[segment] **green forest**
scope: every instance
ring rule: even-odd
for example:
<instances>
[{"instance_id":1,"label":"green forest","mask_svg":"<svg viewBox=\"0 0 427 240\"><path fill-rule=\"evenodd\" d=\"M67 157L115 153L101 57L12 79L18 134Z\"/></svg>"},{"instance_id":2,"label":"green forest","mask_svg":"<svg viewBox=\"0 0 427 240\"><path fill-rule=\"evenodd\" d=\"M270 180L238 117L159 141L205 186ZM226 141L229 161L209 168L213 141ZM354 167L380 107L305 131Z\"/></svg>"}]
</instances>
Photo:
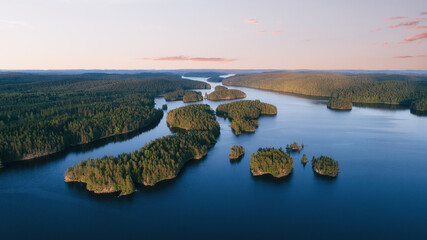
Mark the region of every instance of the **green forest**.
<instances>
[{"instance_id":1,"label":"green forest","mask_svg":"<svg viewBox=\"0 0 427 240\"><path fill-rule=\"evenodd\" d=\"M338 161L333 160L332 158L328 157L321 155L323 156L321 156L317 158L313 157L312 162L312 167L315 173L322 175L333 177L336 177L339 171L338 166Z\"/></svg>"},{"instance_id":2,"label":"green forest","mask_svg":"<svg viewBox=\"0 0 427 240\"><path fill-rule=\"evenodd\" d=\"M6 162L22 159L30 159L63 150L69 146L86 143L109 136L125 133L151 125L159 121L163 115L162 111L154 108L154 95L178 89L201 88L206 88L210 87L205 83L166 76L162 77L137 79L129 78L118 79L114 78L101 79L73 78L53 81L49 80L17 84L6 84L0 85L0 165Z\"/></svg>"},{"instance_id":3,"label":"green forest","mask_svg":"<svg viewBox=\"0 0 427 240\"><path fill-rule=\"evenodd\" d=\"M239 90L235 89L229 89L223 86L216 86L214 91L207 95L207 99L215 101L220 100L228 100L244 98L246 97L246 94L243 92Z\"/></svg>"},{"instance_id":4,"label":"green forest","mask_svg":"<svg viewBox=\"0 0 427 240\"><path fill-rule=\"evenodd\" d=\"M238 159L242 157L245 153L245 150L243 146L238 145L234 145L230 148L229 159Z\"/></svg>"},{"instance_id":5,"label":"green forest","mask_svg":"<svg viewBox=\"0 0 427 240\"><path fill-rule=\"evenodd\" d=\"M262 115L277 115L277 108L273 105L262 102L258 100L241 100L230 103L225 104L221 104L217 107L216 111L217 115L222 117L229 118L232 122L230 126L235 134L239 135L245 132L254 132L259 125L258 121L255 121Z\"/></svg>"},{"instance_id":6,"label":"green forest","mask_svg":"<svg viewBox=\"0 0 427 240\"><path fill-rule=\"evenodd\" d=\"M277 178L282 177L289 175L292 171L293 167L293 160L288 153L287 153L280 148L279 149L273 148L259 148L257 152L251 155L250 167L251 171L254 176L269 174Z\"/></svg>"},{"instance_id":7,"label":"green forest","mask_svg":"<svg viewBox=\"0 0 427 240\"><path fill-rule=\"evenodd\" d=\"M352 103L351 101L347 99L337 98L332 98L328 100L327 107L331 109L338 110L351 110L352 108Z\"/></svg>"},{"instance_id":8,"label":"green forest","mask_svg":"<svg viewBox=\"0 0 427 240\"><path fill-rule=\"evenodd\" d=\"M191 102L195 102L202 101L203 99L201 92L194 91L188 90L176 90L178 91L169 92L164 95L165 100L167 101L171 101L184 100L182 101L186 103Z\"/></svg>"},{"instance_id":9,"label":"green forest","mask_svg":"<svg viewBox=\"0 0 427 240\"><path fill-rule=\"evenodd\" d=\"M254 88L313 96L347 99L352 102L365 103L374 103L397 104L409 105L416 100L427 97L427 76L422 75L380 74L375 74L363 73L355 74L332 72L325 72L303 71L299 72L291 71L273 72L235 76L223 80L223 85L249 87ZM426 111L425 105L417 105L420 106L419 110ZM415 103L412 107L417 107Z\"/></svg>"},{"instance_id":10,"label":"green forest","mask_svg":"<svg viewBox=\"0 0 427 240\"><path fill-rule=\"evenodd\" d=\"M139 150L131 153L124 153L115 157L111 156L105 156L101 158L88 159L66 170L65 177L65 182L85 182L88 190L98 193L119 192L123 195L133 193L136 189L135 184L153 185L160 181L173 178L177 175L186 162L192 159L199 159L206 155L208 150L216 144L216 139L219 135L219 124L215 119L214 113L208 105L198 104L181 107L170 112L167 117L172 125L187 130L184 132L180 132L175 135L171 135L154 140L147 144ZM175 114L182 114L186 116L178 121ZM198 121L195 123L190 123L193 121Z\"/></svg>"}]
</instances>

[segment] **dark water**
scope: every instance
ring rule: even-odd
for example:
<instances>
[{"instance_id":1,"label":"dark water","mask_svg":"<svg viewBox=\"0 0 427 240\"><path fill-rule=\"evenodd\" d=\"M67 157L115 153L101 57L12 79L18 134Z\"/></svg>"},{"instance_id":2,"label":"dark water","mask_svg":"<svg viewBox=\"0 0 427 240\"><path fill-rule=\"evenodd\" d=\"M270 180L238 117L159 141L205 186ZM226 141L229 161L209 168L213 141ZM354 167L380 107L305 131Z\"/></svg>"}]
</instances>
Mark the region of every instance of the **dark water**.
<instances>
[{"instance_id":1,"label":"dark water","mask_svg":"<svg viewBox=\"0 0 427 240\"><path fill-rule=\"evenodd\" d=\"M302 98L257 90L241 88L247 93L249 99L258 99L278 106L278 115L274 117L263 117L259 119L260 126L254 134L234 135L228 125L230 121L218 118L221 125L221 134L216 145L203 160L189 163L176 179L158 184L154 187L143 188L133 195L126 197L95 195L87 191L79 184L64 184L63 177L66 168L84 159L117 154L138 149L151 140L171 133L167 127L164 117L158 126L130 139L117 141L80 152L71 152L54 160L14 165L0 170L0 239L7 239L137 239L284 239L427 239L427 118L411 115L408 109L379 109L355 107L349 112L338 112L327 109L324 101ZM293 173L289 177L279 180L263 177L252 177L249 170L250 154L260 147L283 147L294 141L303 142L306 146L301 154L292 154L295 164ZM339 161L341 172L335 180L315 176L309 163L305 168L299 163L303 152L310 158L322 154L331 156ZM231 162L227 159L229 148L234 144L242 144L246 149L246 154L241 161ZM167 102L169 110L183 105L183 102ZM215 109L220 102L203 101ZM159 97L155 103L160 107L165 101Z\"/></svg>"}]
</instances>

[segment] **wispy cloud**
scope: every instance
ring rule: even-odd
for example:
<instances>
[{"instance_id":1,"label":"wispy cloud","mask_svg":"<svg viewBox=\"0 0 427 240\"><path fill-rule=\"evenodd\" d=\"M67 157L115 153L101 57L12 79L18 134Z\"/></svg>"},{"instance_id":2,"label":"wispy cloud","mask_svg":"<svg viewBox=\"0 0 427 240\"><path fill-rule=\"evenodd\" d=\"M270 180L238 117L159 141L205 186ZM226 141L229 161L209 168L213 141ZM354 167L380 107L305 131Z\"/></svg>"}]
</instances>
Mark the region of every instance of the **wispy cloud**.
<instances>
[{"instance_id":1,"label":"wispy cloud","mask_svg":"<svg viewBox=\"0 0 427 240\"><path fill-rule=\"evenodd\" d=\"M426 58L427 56L427 55L417 55L413 56L396 56L392 58L400 59L404 59L419 58Z\"/></svg>"},{"instance_id":2,"label":"wispy cloud","mask_svg":"<svg viewBox=\"0 0 427 240\"><path fill-rule=\"evenodd\" d=\"M278 25L282 25L284 23L281 21L276 21L277 26Z\"/></svg>"},{"instance_id":3,"label":"wispy cloud","mask_svg":"<svg viewBox=\"0 0 427 240\"><path fill-rule=\"evenodd\" d=\"M427 37L427 32L422 32L424 33L421 33L407 37L406 39L399 43L407 43L419 40L426 39Z\"/></svg>"},{"instance_id":4,"label":"wispy cloud","mask_svg":"<svg viewBox=\"0 0 427 240\"><path fill-rule=\"evenodd\" d=\"M408 28L417 29L427 29L427 25L423 25L419 26L411 26Z\"/></svg>"},{"instance_id":5,"label":"wispy cloud","mask_svg":"<svg viewBox=\"0 0 427 240\"><path fill-rule=\"evenodd\" d=\"M14 28L19 27L31 27L33 26L27 23L28 22L20 21L8 20L0 19L0 27Z\"/></svg>"},{"instance_id":6,"label":"wispy cloud","mask_svg":"<svg viewBox=\"0 0 427 240\"><path fill-rule=\"evenodd\" d=\"M220 63L231 62L235 61L238 59L233 59L214 57L197 57L179 56L167 56L169 57L151 58L137 58L138 60L157 61L185 61L204 62L216 62Z\"/></svg>"},{"instance_id":7,"label":"wispy cloud","mask_svg":"<svg viewBox=\"0 0 427 240\"><path fill-rule=\"evenodd\" d=\"M427 12L421 12L420 15L427 15Z\"/></svg>"},{"instance_id":8,"label":"wispy cloud","mask_svg":"<svg viewBox=\"0 0 427 240\"><path fill-rule=\"evenodd\" d=\"M390 25L389 28L394 28L403 27L405 26L409 28L412 28L419 24L422 19L420 18L414 18L416 19L412 19L407 21L403 21L399 23L394 25Z\"/></svg>"},{"instance_id":9,"label":"wispy cloud","mask_svg":"<svg viewBox=\"0 0 427 240\"><path fill-rule=\"evenodd\" d=\"M250 19L245 19L245 22L248 23L257 25L260 23L258 21L252 18L248 18Z\"/></svg>"},{"instance_id":10,"label":"wispy cloud","mask_svg":"<svg viewBox=\"0 0 427 240\"><path fill-rule=\"evenodd\" d=\"M408 19L408 17L396 16L398 17L390 17L383 19L386 21L400 20L404 19Z\"/></svg>"},{"instance_id":11,"label":"wispy cloud","mask_svg":"<svg viewBox=\"0 0 427 240\"><path fill-rule=\"evenodd\" d=\"M276 31L272 31L272 33L277 35L278 34L282 34L285 32L281 30L274 30Z\"/></svg>"},{"instance_id":12,"label":"wispy cloud","mask_svg":"<svg viewBox=\"0 0 427 240\"><path fill-rule=\"evenodd\" d=\"M262 30L257 30L256 33L261 34L263 34L267 32L268 31Z\"/></svg>"},{"instance_id":13,"label":"wispy cloud","mask_svg":"<svg viewBox=\"0 0 427 240\"><path fill-rule=\"evenodd\" d=\"M381 28L378 28L370 30L371 33L377 32L381 30Z\"/></svg>"},{"instance_id":14,"label":"wispy cloud","mask_svg":"<svg viewBox=\"0 0 427 240\"><path fill-rule=\"evenodd\" d=\"M387 42L383 42L382 45L384 46L388 46L389 44L389 42L385 41Z\"/></svg>"}]
</instances>

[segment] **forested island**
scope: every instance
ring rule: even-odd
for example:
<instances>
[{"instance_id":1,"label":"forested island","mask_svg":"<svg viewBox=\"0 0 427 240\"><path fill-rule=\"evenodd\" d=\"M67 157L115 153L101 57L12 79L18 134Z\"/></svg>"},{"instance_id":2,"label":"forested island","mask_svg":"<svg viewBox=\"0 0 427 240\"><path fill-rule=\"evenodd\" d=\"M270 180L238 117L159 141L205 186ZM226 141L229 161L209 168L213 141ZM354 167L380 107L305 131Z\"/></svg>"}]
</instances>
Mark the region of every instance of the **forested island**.
<instances>
[{"instance_id":1,"label":"forested island","mask_svg":"<svg viewBox=\"0 0 427 240\"><path fill-rule=\"evenodd\" d=\"M151 186L160 181L176 177L179 172L186 162L193 159L199 159L206 155L209 148L215 145L220 129L213 112L208 105L198 104L185 106L168 112L167 120L169 125L175 127L185 130L173 135L166 136L152 141L139 150L131 153L124 153L117 156L105 156L101 158L89 159L67 169L65 176L65 182L81 182L86 183L86 188L97 193L106 193L119 192L124 195L133 193L136 189L135 184L140 184Z\"/></svg>"},{"instance_id":2,"label":"forested island","mask_svg":"<svg viewBox=\"0 0 427 240\"><path fill-rule=\"evenodd\" d=\"M347 99L336 98L332 98L328 100L327 107L334 110L338 110L347 111L352 110L352 103L351 101Z\"/></svg>"},{"instance_id":3,"label":"forested island","mask_svg":"<svg viewBox=\"0 0 427 240\"><path fill-rule=\"evenodd\" d=\"M262 102L258 100L242 100L229 103L225 104L221 104L217 107L216 111L217 115L222 117L229 118L232 122L230 126L235 134L239 135L245 132L254 132L259 125L257 119L262 115L277 115L277 108L273 105Z\"/></svg>"},{"instance_id":4,"label":"forested island","mask_svg":"<svg viewBox=\"0 0 427 240\"><path fill-rule=\"evenodd\" d=\"M245 150L243 146L237 145L233 145L230 149L229 159L233 160L238 159L239 159L245 154Z\"/></svg>"},{"instance_id":5,"label":"forested island","mask_svg":"<svg viewBox=\"0 0 427 240\"><path fill-rule=\"evenodd\" d=\"M336 177L339 171L338 166L338 162L329 157L323 156L321 156L317 158L313 157L312 162L312 167L315 173L321 175L333 177Z\"/></svg>"},{"instance_id":6,"label":"forested island","mask_svg":"<svg viewBox=\"0 0 427 240\"><path fill-rule=\"evenodd\" d=\"M215 101L222 100L228 100L244 98L246 97L246 94L243 92L239 90L235 89L229 89L225 87L221 86L216 86L214 91L211 93L207 95L207 99Z\"/></svg>"},{"instance_id":7,"label":"forested island","mask_svg":"<svg viewBox=\"0 0 427 240\"><path fill-rule=\"evenodd\" d=\"M419 99L412 102L411 107L411 112L415 114L422 115L427 115L427 97L425 98Z\"/></svg>"},{"instance_id":8,"label":"forested island","mask_svg":"<svg viewBox=\"0 0 427 240\"><path fill-rule=\"evenodd\" d=\"M293 166L293 160L288 153L287 153L280 148L279 149L271 148L259 148L257 152L251 155L250 167L251 171L254 176L269 174L277 178L283 177L288 175L292 172Z\"/></svg>"},{"instance_id":9,"label":"forested island","mask_svg":"<svg viewBox=\"0 0 427 240\"><path fill-rule=\"evenodd\" d=\"M18 74L18 82L25 83L12 84L15 74L1 74L0 81L0 165L6 162L36 158L54 153L65 149L70 146L92 142L105 137L131 132L136 130L159 122L163 115L161 109L154 109L154 99L155 95L180 89L201 88L205 89L210 87L208 84L169 76L134 79L126 75L121 78L117 78L109 75L92 79L85 75L79 78L74 75L62 80L55 76L52 81L48 76L46 81L42 76L37 80L29 80L35 75Z\"/></svg>"},{"instance_id":10,"label":"forested island","mask_svg":"<svg viewBox=\"0 0 427 240\"><path fill-rule=\"evenodd\" d=\"M323 72L311 71L285 71L283 72L272 72L253 74L235 76L223 80L223 85L249 87L253 88L305 95L322 97L336 99L344 99L353 103L371 103L398 104L410 106L411 110L416 113L426 109L423 99L427 98L427 76L423 75L407 74L359 73ZM349 105L345 104L347 110Z\"/></svg>"},{"instance_id":11,"label":"forested island","mask_svg":"<svg viewBox=\"0 0 427 240\"><path fill-rule=\"evenodd\" d=\"M178 91L169 92L164 95L165 100L168 101L172 101L183 100L185 103L202 101L203 99L201 92L189 90L176 90Z\"/></svg>"},{"instance_id":12,"label":"forested island","mask_svg":"<svg viewBox=\"0 0 427 240\"><path fill-rule=\"evenodd\" d=\"M294 142L293 143L289 145L290 144L287 144L286 149L288 151L294 151L292 152L297 151L302 151L303 147L304 149L304 144L298 145L298 143Z\"/></svg>"},{"instance_id":13,"label":"forested island","mask_svg":"<svg viewBox=\"0 0 427 240\"><path fill-rule=\"evenodd\" d=\"M301 159L301 163L305 166L308 162L308 160L306 154L303 154L303 155Z\"/></svg>"}]
</instances>

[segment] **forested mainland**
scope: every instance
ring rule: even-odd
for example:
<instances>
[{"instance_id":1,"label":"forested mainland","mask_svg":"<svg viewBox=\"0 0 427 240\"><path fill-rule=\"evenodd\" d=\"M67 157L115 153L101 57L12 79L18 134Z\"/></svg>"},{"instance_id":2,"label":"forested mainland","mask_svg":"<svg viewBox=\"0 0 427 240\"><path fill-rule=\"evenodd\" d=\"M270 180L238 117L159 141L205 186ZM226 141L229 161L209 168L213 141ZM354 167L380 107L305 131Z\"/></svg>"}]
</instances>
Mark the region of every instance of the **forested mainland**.
<instances>
[{"instance_id":1,"label":"forested mainland","mask_svg":"<svg viewBox=\"0 0 427 240\"><path fill-rule=\"evenodd\" d=\"M221 104L217 107L216 111L217 115L222 117L229 118L232 122L230 126L235 134L239 135L245 132L254 132L259 125L257 119L262 115L277 115L277 108L273 105L256 100L241 100L230 103L225 104Z\"/></svg>"},{"instance_id":2,"label":"forested mainland","mask_svg":"<svg viewBox=\"0 0 427 240\"><path fill-rule=\"evenodd\" d=\"M288 175L292 172L293 166L293 160L288 153L287 153L280 148L279 149L273 148L259 148L257 152L252 154L250 164L251 173L255 176L269 174L277 178L283 177Z\"/></svg>"},{"instance_id":3,"label":"forested mainland","mask_svg":"<svg viewBox=\"0 0 427 240\"><path fill-rule=\"evenodd\" d=\"M220 130L219 123L216 121L214 113L208 105L198 104L185 106L168 112L167 121L169 126L180 128L184 130L177 133L177 134L159 138L147 144L139 150L129 153L124 153L117 156L105 156L101 158L89 159L83 161L78 164L67 169L65 176L65 182L81 182L86 183L86 188L97 193L104 193L119 192L124 195L133 193L136 189L135 184L153 185L160 181L176 177L179 172L187 161L194 159L199 159L206 155L209 148L215 145Z\"/></svg>"},{"instance_id":4,"label":"forested mainland","mask_svg":"<svg viewBox=\"0 0 427 240\"><path fill-rule=\"evenodd\" d=\"M70 146L87 143L110 136L130 132L156 123L163 117L162 110L154 108L154 99L155 95L182 89L205 89L211 87L206 83L188 80L170 76L157 77L134 78L127 75L121 76L100 74L92 79L90 74L77 75L66 75L60 80L61 75L11 74L0 74L0 165L10 161L30 159L46 155L63 150ZM19 83L13 84L14 79Z\"/></svg>"},{"instance_id":5,"label":"forested mainland","mask_svg":"<svg viewBox=\"0 0 427 240\"><path fill-rule=\"evenodd\" d=\"M223 85L249 87L253 88L299 94L311 96L316 96L337 99L344 99L353 103L371 103L398 104L410 106L411 110L415 113L422 113L427 111L427 105L423 99L427 99L427 76L423 75L409 74L356 73L323 72L309 71L282 71L234 76L223 80ZM330 106L344 106L345 110L349 108L349 103L343 104L336 102Z\"/></svg>"},{"instance_id":6,"label":"forested mainland","mask_svg":"<svg viewBox=\"0 0 427 240\"><path fill-rule=\"evenodd\" d=\"M216 86L214 91L207 95L207 99L215 101L222 100L228 100L245 98L246 96L246 94L242 91L235 89L228 89L227 87L221 86Z\"/></svg>"}]
</instances>

